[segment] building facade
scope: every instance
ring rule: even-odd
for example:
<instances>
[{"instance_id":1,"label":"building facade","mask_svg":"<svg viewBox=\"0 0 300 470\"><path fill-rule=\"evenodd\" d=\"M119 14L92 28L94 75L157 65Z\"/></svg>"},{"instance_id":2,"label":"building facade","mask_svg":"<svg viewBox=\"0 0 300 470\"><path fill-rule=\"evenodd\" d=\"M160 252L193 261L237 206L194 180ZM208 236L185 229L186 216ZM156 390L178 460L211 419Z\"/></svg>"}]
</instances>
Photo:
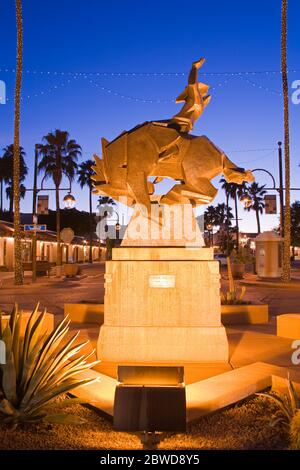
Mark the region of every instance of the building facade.
<instances>
[{"instance_id":1,"label":"building facade","mask_svg":"<svg viewBox=\"0 0 300 470\"><path fill-rule=\"evenodd\" d=\"M13 269L14 263L14 231L12 222L0 221L0 267L9 269ZM83 263L89 261L89 242L83 237L75 236L71 244L61 243L62 259L62 263L74 262ZM56 233L51 231L37 232L37 241L36 254L37 260L49 261L53 266L56 262L57 250ZM22 254L24 263L32 261L33 234L29 232L23 232L22 245ZM93 261L98 261L105 260L106 254L106 247L97 240L93 240L92 253Z\"/></svg>"}]
</instances>

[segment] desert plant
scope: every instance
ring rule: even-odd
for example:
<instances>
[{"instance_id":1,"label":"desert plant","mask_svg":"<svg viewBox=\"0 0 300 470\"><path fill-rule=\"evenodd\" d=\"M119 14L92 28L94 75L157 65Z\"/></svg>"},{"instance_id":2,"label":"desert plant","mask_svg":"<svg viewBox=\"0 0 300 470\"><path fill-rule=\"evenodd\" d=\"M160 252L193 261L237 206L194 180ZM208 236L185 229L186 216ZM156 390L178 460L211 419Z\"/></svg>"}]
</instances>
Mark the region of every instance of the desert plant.
<instances>
[{"instance_id":1,"label":"desert plant","mask_svg":"<svg viewBox=\"0 0 300 470\"><path fill-rule=\"evenodd\" d=\"M224 305L235 305L244 304L251 303L246 301L245 302L244 298L246 291L246 287L242 286L240 293L239 293L233 278L230 259L228 256L227 261L227 265L229 285L228 290L227 292L221 292L221 304Z\"/></svg>"},{"instance_id":2,"label":"desert plant","mask_svg":"<svg viewBox=\"0 0 300 470\"><path fill-rule=\"evenodd\" d=\"M70 339L65 339L69 327L70 321L66 318L50 333L46 331L43 322L46 311L40 313L38 304L29 318L24 334L21 333L22 310L20 312L16 304L8 321L4 328L3 320L0 314L0 339L4 342L6 350L6 363L0 365L0 423L15 426L21 423L43 420L48 422L78 424L80 420L76 416L64 415L47 415L45 407L53 399L72 390L76 387L92 382L88 379L82 380L74 377L80 372L93 366L95 362L87 364L87 360L94 352L74 357L89 341L75 345L73 344L79 333L74 334ZM66 400L66 405L70 404L71 400Z\"/></svg>"},{"instance_id":3,"label":"desert plant","mask_svg":"<svg viewBox=\"0 0 300 470\"><path fill-rule=\"evenodd\" d=\"M273 426L280 425L287 431L290 437L291 448L294 450L300 450L300 399L290 378L285 379L286 382L287 394L283 394L271 391L270 393L258 393L257 395L265 397L274 401L277 405L278 409L272 417L271 425Z\"/></svg>"},{"instance_id":4,"label":"desert plant","mask_svg":"<svg viewBox=\"0 0 300 470\"><path fill-rule=\"evenodd\" d=\"M247 247L243 247L238 252L235 250L233 250L230 256L230 259L233 264L242 264L253 263L254 259L254 257L251 253L249 249Z\"/></svg>"}]
</instances>

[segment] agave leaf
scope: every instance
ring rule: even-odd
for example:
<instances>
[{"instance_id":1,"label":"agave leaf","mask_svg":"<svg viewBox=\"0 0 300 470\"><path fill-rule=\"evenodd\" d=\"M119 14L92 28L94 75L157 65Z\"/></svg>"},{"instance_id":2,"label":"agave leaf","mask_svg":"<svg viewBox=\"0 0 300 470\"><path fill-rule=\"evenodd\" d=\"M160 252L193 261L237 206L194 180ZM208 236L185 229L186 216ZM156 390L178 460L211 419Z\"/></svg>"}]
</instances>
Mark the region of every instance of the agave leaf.
<instances>
[{"instance_id":1,"label":"agave leaf","mask_svg":"<svg viewBox=\"0 0 300 470\"><path fill-rule=\"evenodd\" d=\"M22 313L18 315L16 314L14 322L15 322L13 327L12 338L12 350L13 354L16 373L16 376L18 380L19 370L19 365L20 347L22 347L22 344L20 340L20 333L22 317Z\"/></svg>"},{"instance_id":2,"label":"agave leaf","mask_svg":"<svg viewBox=\"0 0 300 470\"><path fill-rule=\"evenodd\" d=\"M10 401L13 404L15 404L17 400L16 381L16 373L13 356L12 351L7 357L6 362L7 363L0 366L2 370L2 388L6 399Z\"/></svg>"},{"instance_id":3,"label":"agave leaf","mask_svg":"<svg viewBox=\"0 0 300 470\"><path fill-rule=\"evenodd\" d=\"M36 389L34 394L42 393L48 389L53 388L59 385L64 382L68 379L73 378L77 374L85 370L90 368L99 363L99 361L95 361L87 364L83 363L79 364L75 367L72 367L66 370L64 366L58 371L53 374L44 384L41 388L40 386Z\"/></svg>"},{"instance_id":4,"label":"agave leaf","mask_svg":"<svg viewBox=\"0 0 300 470\"><path fill-rule=\"evenodd\" d=\"M287 386L290 400L293 412L294 416L295 415L299 408L299 401L300 401L297 395L297 393L293 384L291 380L289 379L287 379Z\"/></svg>"},{"instance_id":5,"label":"agave leaf","mask_svg":"<svg viewBox=\"0 0 300 470\"><path fill-rule=\"evenodd\" d=\"M39 390L46 381L50 378L52 374L55 374L57 369L61 364L65 362L71 357L77 353L82 347L88 343L88 341L82 343L77 346L70 348L71 344L75 341L79 333L76 333L64 346L55 356L55 358L48 364L48 368L42 376L39 381L39 383L35 391Z\"/></svg>"},{"instance_id":6,"label":"agave leaf","mask_svg":"<svg viewBox=\"0 0 300 470\"><path fill-rule=\"evenodd\" d=\"M93 355L95 351L94 350L86 354L70 360L66 363L62 364L59 364L55 370L54 373L51 374L51 378L47 380L47 384L48 384L52 381L50 380L54 380L58 381L61 374L65 373L71 370L75 370L76 367L81 367L85 365L86 365L86 363L87 359ZM92 367L91 363L88 364L91 368ZM100 361L96 361L97 364Z\"/></svg>"},{"instance_id":7,"label":"agave leaf","mask_svg":"<svg viewBox=\"0 0 300 470\"><path fill-rule=\"evenodd\" d=\"M30 334L28 346L27 355L30 354L30 351L34 346L36 342L39 338L41 334L41 330L43 325L43 321L45 317L46 311L45 309L37 318L31 329Z\"/></svg>"},{"instance_id":8,"label":"agave leaf","mask_svg":"<svg viewBox=\"0 0 300 470\"><path fill-rule=\"evenodd\" d=\"M16 411L15 409L10 402L6 399L2 399L0 403L0 413L7 415L13 415Z\"/></svg>"},{"instance_id":9,"label":"agave leaf","mask_svg":"<svg viewBox=\"0 0 300 470\"><path fill-rule=\"evenodd\" d=\"M289 428L289 421L285 418L287 417L280 417L271 421L270 425L271 427L275 427L279 425L279 424L283 426L288 430Z\"/></svg>"},{"instance_id":10,"label":"agave leaf","mask_svg":"<svg viewBox=\"0 0 300 470\"><path fill-rule=\"evenodd\" d=\"M46 413L41 413L41 412L38 414L30 414L22 415L21 421L24 422L36 422L41 421L46 417Z\"/></svg>"},{"instance_id":11,"label":"agave leaf","mask_svg":"<svg viewBox=\"0 0 300 470\"><path fill-rule=\"evenodd\" d=\"M43 345L35 363L34 368L32 371L30 381L28 385L28 388L34 389L41 377L49 366L49 361L51 364L52 355L68 331L69 323L65 318L57 327L47 338ZM27 393L26 397L24 397L25 401L28 399L28 395L34 390L29 391L27 388Z\"/></svg>"},{"instance_id":12,"label":"agave leaf","mask_svg":"<svg viewBox=\"0 0 300 470\"><path fill-rule=\"evenodd\" d=\"M284 401L282 397L278 395L265 393L258 393L255 395L262 396L263 396L274 401L287 418L290 420L292 416L291 414L291 410L289 410Z\"/></svg>"},{"instance_id":13,"label":"agave leaf","mask_svg":"<svg viewBox=\"0 0 300 470\"><path fill-rule=\"evenodd\" d=\"M41 393L48 388L54 386L57 384L61 383L67 379L74 377L74 376L83 371L90 368L99 363L99 361L94 361L94 362L86 364L82 364L75 367L73 367L69 370L65 371L63 370L59 373L54 376L51 381L47 381L47 383L38 391Z\"/></svg>"},{"instance_id":14,"label":"agave leaf","mask_svg":"<svg viewBox=\"0 0 300 470\"><path fill-rule=\"evenodd\" d=\"M20 338L20 325L22 312L18 313L17 305L14 311L13 318L9 321L1 335L5 338L7 349L7 364L0 368L0 421L9 423L15 426L20 422L41 420L44 416L41 410L47 403L62 394L67 393L77 387L92 383L96 379L79 379L73 378L76 374L91 367L99 362L86 363L88 359L95 351L73 358L89 341L72 346L78 335L74 335L60 347L60 345L68 331L70 322L66 317L50 335L46 332L42 333L42 325L45 312L38 314L38 305L30 316L25 331L24 337ZM70 400L67 400L66 406L70 406ZM15 370L19 371L18 376Z\"/></svg>"},{"instance_id":15,"label":"agave leaf","mask_svg":"<svg viewBox=\"0 0 300 470\"><path fill-rule=\"evenodd\" d=\"M6 352L8 356L12 350L12 336L10 327L9 322L7 322L3 332L2 339L4 341L6 348Z\"/></svg>"},{"instance_id":16,"label":"agave leaf","mask_svg":"<svg viewBox=\"0 0 300 470\"><path fill-rule=\"evenodd\" d=\"M47 403L51 401L58 396L76 388L96 381L94 379L72 380L71 379L62 382L62 383L52 389L46 390L43 394L39 393L30 400L30 402L24 410L24 412L28 410L35 411L39 409Z\"/></svg>"},{"instance_id":17,"label":"agave leaf","mask_svg":"<svg viewBox=\"0 0 300 470\"><path fill-rule=\"evenodd\" d=\"M32 377L32 371L35 365L38 355L39 352L48 334L46 331L37 341L34 347L31 351L26 360L25 364L22 365L23 369L21 369L21 375L19 383L20 391L20 396L22 396L23 397L27 389L27 386L30 381Z\"/></svg>"},{"instance_id":18,"label":"agave leaf","mask_svg":"<svg viewBox=\"0 0 300 470\"><path fill-rule=\"evenodd\" d=\"M26 360L30 339L30 337L32 333L33 326L35 323L38 314L39 304L38 302L35 308L29 317L26 327L24 335L23 354L23 364Z\"/></svg>"},{"instance_id":19,"label":"agave leaf","mask_svg":"<svg viewBox=\"0 0 300 470\"><path fill-rule=\"evenodd\" d=\"M36 364L35 370L38 370L41 364L45 359L45 357L49 358L53 352L58 346L66 334L69 327L70 321L65 317L62 321L53 331L48 337L42 349L38 360Z\"/></svg>"},{"instance_id":20,"label":"agave leaf","mask_svg":"<svg viewBox=\"0 0 300 470\"><path fill-rule=\"evenodd\" d=\"M54 358L46 356L44 362L39 369L34 371L31 379L28 385L26 393L21 402L21 406L26 406L26 404L30 399L30 397L36 394L42 387L45 382L46 384L52 374L55 374L57 368L60 363L67 361L70 356L78 352L88 341L76 346L68 351L69 346L74 342L78 335L78 333L73 336L61 350L56 354Z\"/></svg>"},{"instance_id":21,"label":"agave leaf","mask_svg":"<svg viewBox=\"0 0 300 470\"><path fill-rule=\"evenodd\" d=\"M14 327L16 322L16 318L18 313L18 305L19 304L15 303L12 311L10 315L9 322L10 329L13 336Z\"/></svg>"},{"instance_id":22,"label":"agave leaf","mask_svg":"<svg viewBox=\"0 0 300 470\"><path fill-rule=\"evenodd\" d=\"M53 415L48 415L43 418L43 421L49 423L53 424L70 425L79 425L86 424L87 422L88 421L76 415L66 414L51 414Z\"/></svg>"}]
</instances>

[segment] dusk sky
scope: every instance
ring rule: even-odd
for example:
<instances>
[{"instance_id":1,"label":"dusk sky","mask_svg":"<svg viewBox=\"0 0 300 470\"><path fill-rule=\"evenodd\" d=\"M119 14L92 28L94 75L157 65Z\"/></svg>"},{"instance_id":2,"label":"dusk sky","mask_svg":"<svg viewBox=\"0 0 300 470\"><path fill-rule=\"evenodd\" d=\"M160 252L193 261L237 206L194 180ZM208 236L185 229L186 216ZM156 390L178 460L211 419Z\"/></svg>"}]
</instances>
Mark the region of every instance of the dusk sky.
<instances>
[{"instance_id":1,"label":"dusk sky","mask_svg":"<svg viewBox=\"0 0 300 470\"><path fill-rule=\"evenodd\" d=\"M283 124L280 68L280 0L235 0L207 2L120 0L110 2L98 0L75 1L69 0L23 0L24 51L24 65L21 134L21 144L25 149L30 173L24 185L32 187L32 167L35 143L41 142L43 135L57 128L67 131L83 148L82 160L90 159L94 153L101 154L100 138L113 139L121 132L145 121L169 118L179 111L181 105L175 105L175 98L184 89L191 63L201 57L206 57L206 63L200 71L200 80L210 85L212 100L193 130L196 135L205 134L237 164L247 168L267 168L278 180L277 141L283 139ZM1 29L2 43L0 61L0 79L6 82L8 103L0 106L0 149L13 142L13 103L15 56L15 2L11 0L0 0ZM299 55L300 33L299 27L300 3L296 0L290 0L288 19L288 52L289 82L300 79L300 62ZM300 106L290 103L292 186L300 187L300 131ZM77 208L88 210L88 191L75 185L73 192L77 200ZM256 231L255 217L241 210L241 230ZM263 216L262 229L273 227L278 223L278 216ZM21 206L24 212L31 212L32 196L29 192ZM262 173L256 173L257 182L270 186L271 181ZM221 189L215 203L225 201ZM54 200L51 194L50 205L54 209ZM291 199L300 198L294 191ZM239 75L234 72L250 72Z\"/></svg>"}]
</instances>

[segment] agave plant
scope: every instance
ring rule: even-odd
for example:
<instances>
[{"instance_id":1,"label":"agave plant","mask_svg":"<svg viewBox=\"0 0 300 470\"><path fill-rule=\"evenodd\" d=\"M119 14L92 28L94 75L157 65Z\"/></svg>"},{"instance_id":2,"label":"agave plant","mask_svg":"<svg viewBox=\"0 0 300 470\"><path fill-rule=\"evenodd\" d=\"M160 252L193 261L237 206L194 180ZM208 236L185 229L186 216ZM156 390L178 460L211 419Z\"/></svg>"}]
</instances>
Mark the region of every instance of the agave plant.
<instances>
[{"instance_id":1,"label":"agave plant","mask_svg":"<svg viewBox=\"0 0 300 470\"><path fill-rule=\"evenodd\" d=\"M224 293L222 291L221 294L221 301L222 305L231 305L246 304L247 302L243 300L246 292L246 287L244 286L243 285L239 294L233 278L230 259L228 256L227 261L227 266L228 274L229 286L228 291Z\"/></svg>"},{"instance_id":2,"label":"agave plant","mask_svg":"<svg viewBox=\"0 0 300 470\"><path fill-rule=\"evenodd\" d=\"M280 394L275 392L265 393L258 393L257 395L265 397L272 400L277 404L278 408L273 417L271 423L272 426L280 425L289 433L291 444L291 448L294 450L300 450L300 398L298 396L294 386L289 377L285 380L286 382L287 394Z\"/></svg>"},{"instance_id":3,"label":"agave plant","mask_svg":"<svg viewBox=\"0 0 300 470\"><path fill-rule=\"evenodd\" d=\"M39 313L39 304L32 312L27 323L24 334L21 333L22 310L21 312L16 304L5 327L0 313L0 339L4 342L6 351L6 364L0 364L0 423L5 423L15 426L21 423L43 420L50 422L79 423L78 419L69 415L48 415L44 408L53 399L72 390L76 387L90 383L90 379L80 380L74 376L80 372L91 367L99 361L87 363L88 358L92 355L94 351L88 354L84 354L78 357L74 357L89 341L73 345L79 333L74 334L69 340L65 338L69 328L70 321L66 318L51 332L44 332L43 323L46 311ZM60 407L73 401L67 400L60 403Z\"/></svg>"}]
</instances>

